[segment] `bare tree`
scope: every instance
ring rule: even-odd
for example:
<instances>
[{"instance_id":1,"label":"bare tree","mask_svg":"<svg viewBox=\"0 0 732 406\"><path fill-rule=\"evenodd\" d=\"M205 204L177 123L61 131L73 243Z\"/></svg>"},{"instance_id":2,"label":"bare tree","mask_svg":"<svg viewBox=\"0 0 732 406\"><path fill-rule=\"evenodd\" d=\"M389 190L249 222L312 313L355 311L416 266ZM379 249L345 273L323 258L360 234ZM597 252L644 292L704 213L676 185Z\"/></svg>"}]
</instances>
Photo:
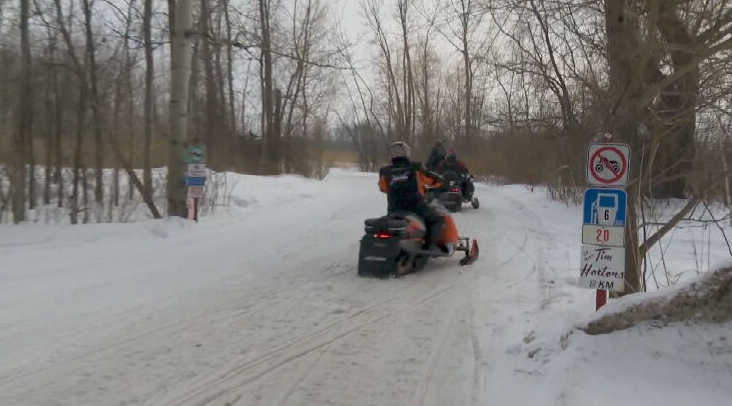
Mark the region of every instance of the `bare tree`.
<instances>
[{"instance_id":1,"label":"bare tree","mask_svg":"<svg viewBox=\"0 0 732 406\"><path fill-rule=\"evenodd\" d=\"M145 61L145 80L144 113L144 135L143 158L143 178L144 190L143 194L149 196L153 195L152 181L151 158L152 141L154 133L154 103L153 96L154 64L151 23L153 10L152 0L145 0L144 4L143 23L143 29Z\"/></svg>"},{"instance_id":2,"label":"bare tree","mask_svg":"<svg viewBox=\"0 0 732 406\"><path fill-rule=\"evenodd\" d=\"M218 151L214 151L214 145L218 144L220 139L221 133L220 97L218 91L219 87L215 76L214 57L215 52L211 39L214 38L210 24L212 16L209 4L209 0L200 0L200 19L199 26L203 36L201 44L201 61L204 67L205 109L204 121L205 123L204 129L206 149L210 155L216 156Z\"/></svg>"},{"instance_id":3,"label":"bare tree","mask_svg":"<svg viewBox=\"0 0 732 406\"><path fill-rule=\"evenodd\" d=\"M381 3L377 0L363 0L362 5L368 24L372 30L383 59L381 67L384 78L383 83L387 96L386 106L387 114L387 121L385 128L389 139L400 139L411 143L413 116L411 106L413 102L412 94L414 87L406 82L413 78L411 71L411 61L408 73L406 65L407 59L405 52L407 48L402 50L402 77L399 77L398 54L393 51L382 14ZM400 28L402 45L406 42L404 38L406 28L408 24L407 4L401 1L397 4L398 8L397 20Z\"/></svg>"},{"instance_id":4,"label":"bare tree","mask_svg":"<svg viewBox=\"0 0 732 406\"><path fill-rule=\"evenodd\" d=\"M13 219L16 224L25 220L26 206L26 171L25 167L27 150L26 143L31 136L31 99L32 95L31 78L31 58L29 40L29 0L20 0L21 61L20 100L19 99L20 109L18 130L13 138L13 161L11 172L11 188Z\"/></svg>"},{"instance_id":5,"label":"bare tree","mask_svg":"<svg viewBox=\"0 0 732 406\"><path fill-rule=\"evenodd\" d=\"M236 133L237 128L236 111L235 103L236 97L234 90L233 53L233 48L232 25L229 7L229 0L221 0L221 6L224 12L224 19L226 27L226 40L227 82L229 109L229 128L231 129L232 135Z\"/></svg>"},{"instance_id":6,"label":"bare tree","mask_svg":"<svg viewBox=\"0 0 732 406\"><path fill-rule=\"evenodd\" d=\"M103 200L103 160L102 133L103 129L100 97L98 88L96 56L95 45L92 30L92 12L90 0L83 0L83 7L85 19L86 51L86 63L88 74L91 95L92 119L94 136L95 164L94 170L95 176L95 186L94 191L95 201L99 206Z\"/></svg>"},{"instance_id":7,"label":"bare tree","mask_svg":"<svg viewBox=\"0 0 732 406\"><path fill-rule=\"evenodd\" d=\"M174 216L187 217L187 203L183 169L187 135L188 82L191 67L190 38L192 26L191 5L191 0L168 0L171 25L171 88L170 109L171 133L169 138L167 188L168 214Z\"/></svg>"},{"instance_id":8,"label":"bare tree","mask_svg":"<svg viewBox=\"0 0 732 406\"><path fill-rule=\"evenodd\" d=\"M264 142L263 147L263 158L274 164L279 161L279 135L275 131L275 119L276 99L274 89L272 45L271 30L271 7L272 5L270 0L258 0L259 12L259 19L261 40L260 47L260 70L262 118L261 123L262 134Z\"/></svg>"}]
</instances>

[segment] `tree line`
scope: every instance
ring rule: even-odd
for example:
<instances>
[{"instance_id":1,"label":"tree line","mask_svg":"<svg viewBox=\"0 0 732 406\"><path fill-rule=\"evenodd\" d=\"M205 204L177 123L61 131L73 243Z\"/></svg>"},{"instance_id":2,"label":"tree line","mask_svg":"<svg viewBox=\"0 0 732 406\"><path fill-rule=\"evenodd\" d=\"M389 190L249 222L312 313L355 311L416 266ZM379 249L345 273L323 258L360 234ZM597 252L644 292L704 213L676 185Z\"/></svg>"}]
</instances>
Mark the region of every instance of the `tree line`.
<instances>
[{"instance_id":1,"label":"tree line","mask_svg":"<svg viewBox=\"0 0 732 406\"><path fill-rule=\"evenodd\" d=\"M231 170L256 173L298 172L310 176L323 176L322 144L327 140L329 103L336 91L333 60L338 52L326 29L332 17L324 0L260 1L200 0L163 2L148 0L4 0L0 2L0 153L2 183L0 187L0 217L23 221L37 206L54 204L67 210L72 223L113 220L107 215L126 199L143 199L154 218L166 213L184 216L186 208L175 204L186 197L171 198L170 193L184 193L181 168L185 145L198 144L206 146L208 167L218 171ZM157 167L168 167L169 182L154 178ZM176 100L185 100L175 116Z\"/></svg>"}]
</instances>

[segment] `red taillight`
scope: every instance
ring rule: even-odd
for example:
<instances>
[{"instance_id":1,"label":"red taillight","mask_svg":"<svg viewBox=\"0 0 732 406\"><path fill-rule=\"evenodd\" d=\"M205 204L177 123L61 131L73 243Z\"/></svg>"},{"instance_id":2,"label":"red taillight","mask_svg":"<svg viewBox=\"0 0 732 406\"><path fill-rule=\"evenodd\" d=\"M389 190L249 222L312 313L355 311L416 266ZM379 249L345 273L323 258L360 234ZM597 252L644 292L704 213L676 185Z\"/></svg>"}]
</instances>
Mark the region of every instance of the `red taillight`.
<instances>
[{"instance_id":1,"label":"red taillight","mask_svg":"<svg viewBox=\"0 0 732 406\"><path fill-rule=\"evenodd\" d=\"M389 238L393 235L391 233L385 232L381 232L374 234L375 239L376 238L383 239Z\"/></svg>"},{"instance_id":2,"label":"red taillight","mask_svg":"<svg viewBox=\"0 0 732 406\"><path fill-rule=\"evenodd\" d=\"M459 188L452 188L451 191L454 192L458 192L460 191Z\"/></svg>"}]
</instances>

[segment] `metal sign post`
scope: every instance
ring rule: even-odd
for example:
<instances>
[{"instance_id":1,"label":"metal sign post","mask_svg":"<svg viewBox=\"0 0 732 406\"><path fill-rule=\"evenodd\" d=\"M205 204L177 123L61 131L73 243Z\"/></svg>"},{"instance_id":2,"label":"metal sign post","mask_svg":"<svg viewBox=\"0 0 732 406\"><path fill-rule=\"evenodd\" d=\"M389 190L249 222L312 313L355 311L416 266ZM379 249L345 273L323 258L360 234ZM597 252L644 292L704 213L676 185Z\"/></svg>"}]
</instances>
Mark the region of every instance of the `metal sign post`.
<instances>
[{"instance_id":1,"label":"metal sign post","mask_svg":"<svg viewBox=\"0 0 732 406\"><path fill-rule=\"evenodd\" d=\"M205 182L207 177L207 173L205 163L205 147L198 145L192 145L187 148L187 160L188 166L186 172L186 183L188 191L188 198L192 200L192 208L193 214L192 219L197 222L198 220L199 200L204 198Z\"/></svg>"},{"instance_id":2,"label":"metal sign post","mask_svg":"<svg viewBox=\"0 0 732 406\"><path fill-rule=\"evenodd\" d=\"M595 187L585 189L583 207L582 249L580 277L579 284L585 288L596 289L596 311L607 302L608 291L622 292L624 288L625 266L625 232L627 207L627 193L622 188L628 184L631 153L629 145L616 143L595 143L588 146L586 178L588 185Z\"/></svg>"}]
</instances>

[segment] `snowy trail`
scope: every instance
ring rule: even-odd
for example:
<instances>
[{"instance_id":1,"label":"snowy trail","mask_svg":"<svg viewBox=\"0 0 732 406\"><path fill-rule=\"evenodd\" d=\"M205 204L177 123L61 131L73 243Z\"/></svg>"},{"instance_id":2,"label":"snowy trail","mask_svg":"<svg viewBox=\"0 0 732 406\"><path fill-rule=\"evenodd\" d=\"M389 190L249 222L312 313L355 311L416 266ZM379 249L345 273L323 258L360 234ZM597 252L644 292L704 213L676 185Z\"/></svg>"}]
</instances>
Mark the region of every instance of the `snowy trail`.
<instances>
[{"instance_id":1,"label":"snowy trail","mask_svg":"<svg viewBox=\"0 0 732 406\"><path fill-rule=\"evenodd\" d=\"M433 260L423 272L390 281L356 278L355 269L363 218L381 213L384 197L375 191L374 175L337 172L321 184L309 182L310 192L283 192L283 198L247 208L237 215L216 217L195 227L179 222L149 222L142 226L150 234L139 236L141 225L93 226L109 232L101 243L90 236L57 234L39 241L25 240L39 255L21 262L18 251L3 245L1 253L22 266L2 277L0 354L7 361L0 370L0 404L92 404L111 398L106 404L188 405L402 404L407 405L481 404L486 397L487 378L491 375L491 352L506 350L491 344L506 325L483 325L487 317L495 318L502 304L485 307L477 298L488 291L497 298L514 285L530 286L527 301L537 303L537 264L528 250L537 249L531 229L519 219L529 209L492 188L477 187L484 207L476 211L467 207L455 217L461 233L479 239L483 255L477 263L460 269L456 258Z\"/></svg>"},{"instance_id":2,"label":"snowy trail","mask_svg":"<svg viewBox=\"0 0 732 406\"><path fill-rule=\"evenodd\" d=\"M499 405L586 404L587 392L577 391L586 371L594 368L582 351L613 351L611 344L595 348L586 340L566 351L556 348L573 321L593 311L576 301L592 303L592 292L575 288L577 213L520 186L492 187L478 184L476 192L482 204L478 211L467 207L453 216L461 233L479 240L482 254L477 263L460 268L457 258L432 260L422 272L391 281L357 278L356 263L364 219L382 214L386 198L376 190L376 175L336 170L323 182L291 177L242 177L232 196L236 207L206 218L198 225L169 220L128 224L80 226L11 226L0 227L0 405L364 405ZM732 365L720 357L715 368ZM724 384L713 388L723 399Z\"/></svg>"}]
</instances>

